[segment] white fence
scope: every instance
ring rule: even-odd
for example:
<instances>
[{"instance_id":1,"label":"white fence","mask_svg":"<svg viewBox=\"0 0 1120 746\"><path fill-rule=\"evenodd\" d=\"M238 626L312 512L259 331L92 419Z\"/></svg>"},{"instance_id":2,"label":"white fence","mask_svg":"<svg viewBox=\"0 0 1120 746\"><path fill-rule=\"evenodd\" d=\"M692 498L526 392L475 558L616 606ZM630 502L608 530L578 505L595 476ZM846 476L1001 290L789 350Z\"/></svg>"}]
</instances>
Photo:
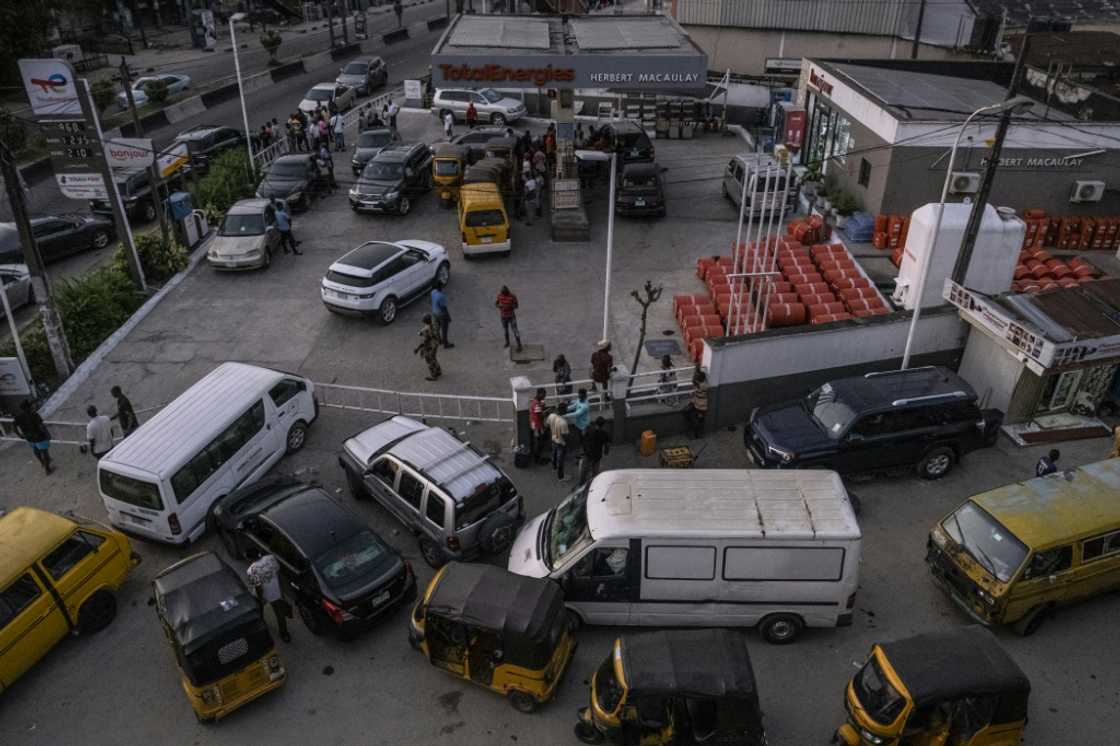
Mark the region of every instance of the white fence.
<instances>
[{"instance_id":1,"label":"white fence","mask_svg":"<svg viewBox=\"0 0 1120 746\"><path fill-rule=\"evenodd\" d=\"M317 384L315 390L321 406L345 410L395 415L399 414L419 419L431 419L473 422L514 423L513 401L509 398L420 393L413 393L334 384Z\"/></svg>"},{"instance_id":2,"label":"white fence","mask_svg":"<svg viewBox=\"0 0 1120 746\"><path fill-rule=\"evenodd\" d=\"M88 442L86 435L86 429L87 423L56 420L43 421L51 435L51 445L60 445L85 446ZM23 442L23 438L19 437L15 430L13 418L0 417L0 442ZM138 419L142 422L145 414L157 411L163 408L166 403L155 406L135 410ZM114 442L118 442L124 438L120 433L118 426L114 423Z\"/></svg>"}]
</instances>

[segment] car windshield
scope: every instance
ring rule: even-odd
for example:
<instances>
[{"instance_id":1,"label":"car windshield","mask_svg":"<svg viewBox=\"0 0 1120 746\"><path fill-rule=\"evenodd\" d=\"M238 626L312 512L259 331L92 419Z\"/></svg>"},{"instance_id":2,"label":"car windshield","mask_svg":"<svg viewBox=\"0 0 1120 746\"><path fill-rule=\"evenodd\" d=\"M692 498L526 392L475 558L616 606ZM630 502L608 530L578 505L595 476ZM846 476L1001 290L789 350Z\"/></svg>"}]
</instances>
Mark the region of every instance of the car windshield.
<instances>
[{"instance_id":1,"label":"car windshield","mask_svg":"<svg viewBox=\"0 0 1120 746\"><path fill-rule=\"evenodd\" d=\"M819 426L826 431L831 438L839 439L856 416L854 410L844 402L837 399L837 394L831 385L826 383L811 393L805 400L806 407Z\"/></svg>"},{"instance_id":2,"label":"car windshield","mask_svg":"<svg viewBox=\"0 0 1120 746\"><path fill-rule=\"evenodd\" d=\"M861 706L873 720L882 725L888 725L894 722L905 706L905 701L887 679L882 670L877 659L873 656L853 679L853 690Z\"/></svg>"},{"instance_id":3,"label":"car windshield","mask_svg":"<svg viewBox=\"0 0 1120 746\"><path fill-rule=\"evenodd\" d=\"M365 131L359 135L357 146L360 148L366 148L383 147L392 141L390 130Z\"/></svg>"},{"instance_id":4,"label":"car windshield","mask_svg":"<svg viewBox=\"0 0 1120 746\"><path fill-rule=\"evenodd\" d=\"M107 497L135 506L156 510L163 510L164 506L160 494L159 487L154 483L130 477L113 472L106 469L101 469L99 477L100 491Z\"/></svg>"},{"instance_id":5,"label":"car windshield","mask_svg":"<svg viewBox=\"0 0 1120 746\"><path fill-rule=\"evenodd\" d=\"M367 67L367 63L355 62L347 65L344 70L344 74L351 75L362 75L367 74L368 69Z\"/></svg>"},{"instance_id":6,"label":"car windshield","mask_svg":"<svg viewBox=\"0 0 1120 746\"><path fill-rule=\"evenodd\" d=\"M626 175L623 180L623 188L651 188L655 187L657 182L655 176L642 176Z\"/></svg>"},{"instance_id":7,"label":"car windshield","mask_svg":"<svg viewBox=\"0 0 1120 746\"><path fill-rule=\"evenodd\" d=\"M546 549L548 555L546 559L553 570L561 566L572 553L574 548L590 537L586 514L586 505L590 484L571 494L550 513L545 526L547 534Z\"/></svg>"},{"instance_id":8,"label":"car windshield","mask_svg":"<svg viewBox=\"0 0 1120 746\"><path fill-rule=\"evenodd\" d=\"M491 104L501 101L503 97L494 90L488 88L478 92Z\"/></svg>"},{"instance_id":9,"label":"car windshield","mask_svg":"<svg viewBox=\"0 0 1120 746\"><path fill-rule=\"evenodd\" d=\"M397 162L379 162L375 160L368 165L362 173L362 177L366 179L379 180L399 180L403 174L403 168L401 163Z\"/></svg>"},{"instance_id":10,"label":"car windshield","mask_svg":"<svg viewBox=\"0 0 1120 746\"><path fill-rule=\"evenodd\" d=\"M629 149L632 148L644 148L646 144L643 132L622 132L618 134L617 138L622 147Z\"/></svg>"},{"instance_id":11,"label":"car windshield","mask_svg":"<svg viewBox=\"0 0 1120 746\"><path fill-rule=\"evenodd\" d=\"M602 662L595 675L595 694L599 705L605 712L612 713L616 710L622 699L624 692L616 677L613 663L614 657L613 653Z\"/></svg>"},{"instance_id":12,"label":"car windshield","mask_svg":"<svg viewBox=\"0 0 1120 746\"><path fill-rule=\"evenodd\" d=\"M491 227L500 226L505 223L505 218L501 210L493 209L488 209L484 210L474 210L467 213L465 219L466 226L471 227Z\"/></svg>"},{"instance_id":13,"label":"car windshield","mask_svg":"<svg viewBox=\"0 0 1120 746\"><path fill-rule=\"evenodd\" d=\"M435 174L442 176L454 176L458 174L460 170L460 163L458 159L450 159L438 158L434 160L435 166Z\"/></svg>"},{"instance_id":14,"label":"car windshield","mask_svg":"<svg viewBox=\"0 0 1120 746\"><path fill-rule=\"evenodd\" d=\"M221 226L220 235L225 236L251 236L260 235L265 232L264 217L259 214L227 214Z\"/></svg>"},{"instance_id":15,"label":"car windshield","mask_svg":"<svg viewBox=\"0 0 1120 746\"><path fill-rule=\"evenodd\" d=\"M1001 582L1009 581L1027 556L1028 548L991 516L972 502L966 502L941 523L943 530L978 563Z\"/></svg>"},{"instance_id":16,"label":"car windshield","mask_svg":"<svg viewBox=\"0 0 1120 746\"><path fill-rule=\"evenodd\" d=\"M276 176L288 178L303 178L306 174L306 167L303 162L277 162L272 165L268 172L268 176Z\"/></svg>"},{"instance_id":17,"label":"car windshield","mask_svg":"<svg viewBox=\"0 0 1120 746\"><path fill-rule=\"evenodd\" d=\"M387 546L369 529L361 531L323 553L316 559L314 564L328 585L336 588L346 586L369 572L388 551Z\"/></svg>"},{"instance_id":18,"label":"car windshield","mask_svg":"<svg viewBox=\"0 0 1120 746\"><path fill-rule=\"evenodd\" d=\"M307 93L306 98L313 101L329 101L332 97L333 90L329 89L319 89L312 89Z\"/></svg>"}]
</instances>

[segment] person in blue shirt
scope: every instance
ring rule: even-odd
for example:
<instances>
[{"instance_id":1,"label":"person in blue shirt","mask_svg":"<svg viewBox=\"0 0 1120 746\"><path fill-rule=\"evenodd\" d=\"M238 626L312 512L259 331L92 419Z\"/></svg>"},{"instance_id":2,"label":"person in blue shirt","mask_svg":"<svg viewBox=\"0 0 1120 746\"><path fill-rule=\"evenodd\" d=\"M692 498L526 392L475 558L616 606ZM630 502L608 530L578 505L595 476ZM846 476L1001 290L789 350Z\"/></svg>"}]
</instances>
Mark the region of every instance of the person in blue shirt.
<instances>
[{"instance_id":1,"label":"person in blue shirt","mask_svg":"<svg viewBox=\"0 0 1120 746\"><path fill-rule=\"evenodd\" d=\"M590 423L590 406L588 400L588 392L586 388L579 388L578 393L578 399L573 403L569 404L565 417L575 430L575 435L573 447L578 448L582 447L583 440Z\"/></svg>"},{"instance_id":2,"label":"person in blue shirt","mask_svg":"<svg viewBox=\"0 0 1120 746\"><path fill-rule=\"evenodd\" d=\"M1051 449L1048 454L1040 458L1036 466L1036 477L1043 477L1055 473L1058 469L1056 462L1060 457L1060 451L1057 449Z\"/></svg>"},{"instance_id":3,"label":"person in blue shirt","mask_svg":"<svg viewBox=\"0 0 1120 746\"><path fill-rule=\"evenodd\" d=\"M276 227L280 233L281 245L285 254L289 252L289 247L292 254L299 255L303 253L297 249L299 242L295 241L291 229L291 220L283 204L276 200L274 203Z\"/></svg>"},{"instance_id":4,"label":"person in blue shirt","mask_svg":"<svg viewBox=\"0 0 1120 746\"><path fill-rule=\"evenodd\" d=\"M432 314L438 328L441 342L444 348L453 348L455 345L449 342L448 334L451 318L448 307L448 299L442 285L438 284L433 286L430 297Z\"/></svg>"}]
</instances>

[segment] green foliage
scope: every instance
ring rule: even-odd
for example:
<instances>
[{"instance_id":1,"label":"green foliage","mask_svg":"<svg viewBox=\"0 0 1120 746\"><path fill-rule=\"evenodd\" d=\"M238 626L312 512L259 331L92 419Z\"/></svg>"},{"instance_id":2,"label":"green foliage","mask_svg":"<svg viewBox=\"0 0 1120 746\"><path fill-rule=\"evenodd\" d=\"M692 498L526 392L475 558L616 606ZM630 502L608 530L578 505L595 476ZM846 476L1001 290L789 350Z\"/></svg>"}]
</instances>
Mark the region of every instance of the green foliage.
<instances>
[{"instance_id":1,"label":"green foliage","mask_svg":"<svg viewBox=\"0 0 1120 746\"><path fill-rule=\"evenodd\" d=\"M93 100L98 112L103 111L111 105L115 99L116 91L115 87L112 81L107 79L103 79L91 83L91 93Z\"/></svg>"},{"instance_id":2,"label":"green foliage","mask_svg":"<svg viewBox=\"0 0 1120 746\"><path fill-rule=\"evenodd\" d=\"M0 2L0 84L22 87L17 60L21 58L36 58L42 56L42 51L47 45L46 33L51 21L51 8L48 2Z\"/></svg>"},{"instance_id":3,"label":"green foliage","mask_svg":"<svg viewBox=\"0 0 1120 746\"><path fill-rule=\"evenodd\" d=\"M167 83L162 80L153 80L145 83L143 88L148 97L150 103L159 106L165 103L168 97L169 92Z\"/></svg>"},{"instance_id":4,"label":"green foliage","mask_svg":"<svg viewBox=\"0 0 1120 746\"><path fill-rule=\"evenodd\" d=\"M208 173L199 182L196 196L209 221L216 222L220 220L228 209L238 200L252 196L256 185L252 179L247 154L242 148L225 151L212 162Z\"/></svg>"},{"instance_id":5,"label":"green foliage","mask_svg":"<svg viewBox=\"0 0 1120 746\"><path fill-rule=\"evenodd\" d=\"M154 284L162 284L179 272L185 269L189 262L189 251L172 238L168 243L164 243L161 234L155 232L147 234L136 235L134 239L147 282ZM129 265L124 245L119 245L114 254L111 267L123 276L129 277Z\"/></svg>"},{"instance_id":6,"label":"green foliage","mask_svg":"<svg viewBox=\"0 0 1120 746\"><path fill-rule=\"evenodd\" d=\"M267 50L270 56L270 62L275 62L278 49L281 45L282 41L280 34L272 30L268 30L260 36L260 43L263 48Z\"/></svg>"},{"instance_id":7,"label":"green foliage","mask_svg":"<svg viewBox=\"0 0 1120 746\"><path fill-rule=\"evenodd\" d=\"M49 384L57 379L52 358L41 322L36 321L21 332L21 341L32 377L36 382ZM15 357L16 353L14 343L9 339L0 344L0 357Z\"/></svg>"},{"instance_id":8,"label":"green foliage","mask_svg":"<svg viewBox=\"0 0 1120 746\"><path fill-rule=\"evenodd\" d=\"M22 150L28 142L28 135L27 126L5 109L0 108L0 139L8 148L14 152Z\"/></svg>"},{"instance_id":9,"label":"green foliage","mask_svg":"<svg viewBox=\"0 0 1120 746\"><path fill-rule=\"evenodd\" d=\"M857 198L847 191L840 191L832 200L833 207L839 215L846 217L849 216L859 209L860 206Z\"/></svg>"}]
</instances>

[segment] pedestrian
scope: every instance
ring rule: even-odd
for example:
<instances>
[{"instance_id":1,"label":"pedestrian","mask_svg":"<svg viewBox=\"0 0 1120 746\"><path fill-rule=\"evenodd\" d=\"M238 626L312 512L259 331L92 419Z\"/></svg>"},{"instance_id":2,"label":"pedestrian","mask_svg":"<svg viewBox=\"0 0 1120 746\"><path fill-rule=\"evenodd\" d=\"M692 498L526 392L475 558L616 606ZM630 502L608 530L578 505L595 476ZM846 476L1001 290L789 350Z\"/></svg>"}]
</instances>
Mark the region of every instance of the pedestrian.
<instances>
[{"instance_id":1,"label":"pedestrian","mask_svg":"<svg viewBox=\"0 0 1120 746\"><path fill-rule=\"evenodd\" d=\"M284 204L280 200L275 200L273 204L275 212L276 227L280 234L280 242L285 254L289 253L289 249L295 255L303 255L297 248L300 242L295 241L292 231L291 224L291 220Z\"/></svg>"},{"instance_id":2,"label":"pedestrian","mask_svg":"<svg viewBox=\"0 0 1120 746\"><path fill-rule=\"evenodd\" d=\"M551 455L551 463L559 481L566 481L564 475L564 465L567 449L567 438L569 431L569 426L565 417L566 403L560 402L554 412L548 416L545 423L549 430L552 448Z\"/></svg>"},{"instance_id":3,"label":"pedestrian","mask_svg":"<svg viewBox=\"0 0 1120 746\"><path fill-rule=\"evenodd\" d=\"M435 381L443 374L438 362L437 355L440 342L440 336L431 314L425 314L422 319L422 327L419 333L422 342L414 349L414 354L421 354L429 369L429 374L424 380Z\"/></svg>"},{"instance_id":4,"label":"pedestrian","mask_svg":"<svg viewBox=\"0 0 1120 746\"><path fill-rule=\"evenodd\" d=\"M559 354L555 359L552 367L554 374L554 381L556 385L556 393L561 396L568 395L572 392L571 379L571 367L563 354Z\"/></svg>"},{"instance_id":5,"label":"pedestrian","mask_svg":"<svg viewBox=\"0 0 1120 746\"><path fill-rule=\"evenodd\" d=\"M287 143L288 149L291 153L298 149L293 130L293 126L291 121L285 121L285 136Z\"/></svg>"},{"instance_id":6,"label":"pedestrian","mask_svg":"<svg viewBox=\"0 0 1120 746\"><path fill-rule=\"evenodd\" d=\"M1116 458L1120 457L1120 425L1117 425L1113 431L1113 446L1108 458Z\"/></svg>"},{"instance_id":7,"label":"pedestrian","mask_svg":"<svg viewBox=\"0 0 1120 746\"><path fill-rule=\"evenodd\" d=\"M33 409L30 402L26 399L20 402L19 410L13 418L13 424L18 435L30 444L34 455L48 475L53 472L49 448L51 437L50 433L38 412Z\"/></svg>"},{"instance_id":8,"label":"pedestrian","mask_svg":"<svg viewBox=\"0 0 1120 746\"><path fill-rule=\"evenodd\" d=\"M522 135L520 145L523 154L529 154L531 151L531 143L532 141L530 132L527 128Z\"/></svg>"},{"instance_id":9,"label":"pedestrian","mask_svg":"<svg viewBox=\"0 0 1120 746\"><path fill-rule=\"evenodd\" d=\"M98 409L91 404L87 409L87 415L91 418L87 425L86 435L90 453L98 460L112 450L113 445L112 422L108 416L98 414Z\"/></svg>"},{"instance_id":10,"label":"pedestrian","mask_svg":"<svg viewBox=\"0 0 1120 746\"><path fill-rule=\"evenodd\" d=\"M259 149L263 149L269 146L269 136L266 124L262 125L258 134L257 137Z\"/></svg>"},{"instance_id":11,"label":"pedestrian","mask_svg":"<svg viewBox=\"0 0 1120 746\"><path fill-rule=\"evenodd\" d=\"M333 158L330 150L324 141L320 146L318 158L320 169L326 178L328 190L333 194L336 187L336 180L334 174L334 169Z\"/></svg>"},{"instance_id":12,"label":"pedestrian","mask_svg":"<svg viewBox=\"0 0 1120 746\"><path fill-rule=\"evenodd\" d=\"M613 357L611 353L611 344L607 339L603 339L598 342L596 351L591 355L590 364L591 368L590 375L593 390L597 390L600 385L604 393L604 401L609 400L609 387L610 375L613 369Z\"/></svg>"},{"instance_id":13,"label":"pedestrian","mask_svg":"<svg viewBox=\"0 0 1120 746\"><path fill-rule=\"evenodd\" d=\"M1036 476L1041 477L1056 473L1058 469L1057 462L1060 457L1060 451L1057 449L1051 449L1048 454L1041 457L1036 466Z\"/></svg>"},{"instance_id":14,"label":"pedestrian","mask_svg":"<svg viewBox=\"0 0 1120 746\"><path fill-rule=\"evenodd\" d=\"M373 109L371 104L367 104L368 115L367 122L367 128L378 128L384 126L384 123L377 110Z\"/></svg>"},{"instance_id":15,"label":"pedestrian","mask_svg":"<svg viewBox=\"0 0 1120 746\"><path fill-rule=\"evenodd\" d=\"M448 306L448 298L441 284L436 283L433 287L430 295L432 314L438 327L439 338L444 348L454 348L454 344L449 342L448 333L451 318Z\"/></svg>"},{"instance_id":16,"label":"pedestrian","mask_svg":"<svg viewBox=\"0 0 1120 746\"><path fill-rule=\"evenodd\" d=\"M600 471L602 457L608 453L611 441L610 436L605 429L606 420L599 416L589 428L582 441L582 449L583 453L580 464L578 484L581 486L591 481Z\"/></svg>"},{"instance_id":17,"label":"pedestrian","mask_svg":"<svg viewBox=\"0 0 1120 746\"><path fill-rule=\"evenodd\" d=\"M344 132L345 128L344 121L344 117L340 114L336 114L332 116L331 127L334 134L335 144L336 151L345 151L345 139Z\"/></svg>"},{"instance_id":18,"label":"pedestrian","mask_svg":"<svg viewBox=\"0 0 1120 746\"><path fill-rule=\"evenodd\" d=\"M133 407L130 401L123 393L119 385L115 385L111 387L110 392L116 403L116 413L110 418L117 421L122 433L122 437L128 437L138 426L138 421Z\"/></svg>"},{"instance_id":19,"label":"pedestrian","mask_svg":"<svg viewBox=\"0 0 1120 746\"><path fill-rule=\"evenodd\" d=\"M361 133L366 129L367 117L371 105L367 104L360 108L358 118L358 132Z\"/></svg>"},{"instance_id":20,"label":"pedestrian","mask_svg":"<svg viewBox=\"0 0 1120 746\"><path fill-rule=\"evenodd\" d=\"M291 608L282 595L279 577L280 571L279 563L274 555L267 553L249 565L246 571L249 585L253 588L258 601L262 607L266 604L270 606L275 616L281 640L286 643L292 641L287 626L287 620L291 614Z\"/></svg>"},{"instance_id":21,"label":"pedestrian","mask_svg":"<svg viewBox=\"0 0 1120 746\"><path fill-rule=\"evenodd\" d=\"M403 5L402 0L394 0L393 5L393 9L396 16L398 24L398 28L402 27L403 23Z\"/></svg>"},{"instance_id":22,"label":"pedestrian","mask_svg":"<svg viewBox=\"0 0 1120 746\"><path fill-rule=\"evenodd\" d=\"M516 351L520 352L523 349L516 318L516 310L519 305L517 296L511 292L507 286L503 285L498 293L495 305L498 309L505 339L504 348L510 347L510 332L512 331L516 344Z\"/></svg>"},{"instance_id":23,"label":"pedestrian","mask_svg":"<svg viewBox=\"0 0 1120 746\"><path fill-rule=\"evenodd\" d=\"M590 423L590 407L587 388L578 389L577 400L567 408L566 417L575 432L575 447L581 447Z\"/></svg>"},{"instance_id":24,"label":"pedestrian","mask_svg":"<svg viewBox=\"0 0 1120 746\"><path fill-rule=\"evenodd\" d=\"M478 113L473 101L473 100L468 103L465 115L467 125L469 129L474 129L477 123Z\"/></svg>"},{"instance_id":25,"label":"pedestrian","mask_svg":"<svg viewBox=\"0 0 1120 746\"><path fill-rule=\"evenodd\" d=\"M544 179L547 174L547 158L543 147L542 147L535 150L532 157L534 174L540 179Z\"/></svg>"},{"instance_id":26,"label":"pedestrian","mask_svg":"<svg viewBox=\"0 0 1120 746\"><path fill-rule=\"evenodd\" d=\"M538 181L530 174L524 183L523 187L525 207L525 221L527 225L533 225L534 219L534 215L539 216L540 212L539 200L540 192Z\"/></svg>"},{"instance_id":27,"label":"pedestrian","mask_svg":"<svg viewBox=\"0 0 1120 746\"><path fill-rule=\"evenodd\" d=\"M703 437L705 421L708 408L708 394L709 390L706 375L703 371L697 370L693 377L693 390L690 401L686 410L686 418L695 439Z\"/></svg>"},{"instance_id":28,"label":"pedestrian","mask_svg":"<svg viewBox=\"0 0 1120 746\"><path fill-rule=\"evenodd\" d=\"M311 121L307 127L307 151L311 153L317 153L318 151L319 129L315 121Z\"/></svg>"},{"instance_id":29,"label":"pedestrian","mask_svg":"<svg viewBox=\"0 0 1120 746\"><path fill-rule=\"evenodd\" d=\"M545 156L549 168L551 168L555 162L556 149L557 145L556 138L556 128L554 123L550 123L543 139Z\"/></svg>"},{"instance_id":30,"label":"pedestrian","mask_svg":"<svg viewBox=\"0 0 1120 746\"><path fill-rule=\"evenodd\" d=\"M541 455L547 441L545 421L546 403L546 390L542 387L538 387L529 405L530 445L530 455L537 464L545 464L548 460Z\"/></svg>"},{"instance_id":31,"label":"pedestrian","mask_svg":"<svg viewBox=\"0 0 1120 746\"><path fill-rule=\"evenodd\" d=\"M454 124L454 116L450 111L446 111L443 118L443 123L445 135L448 140L451 140L453 136Z\"/></svg>"},{"instance_id":32,"label":"pedestrian","mask_svg":"<svg viewBox=\"0 0 1120 746\"><path fill-rule=\"evenodd\" d=\"M673 370L674 365L671 356L667 354L662 356L661 360L660 371L658 378L658 390L660 403L667 406L674 407L678 404L676 394L677 387L676 376Z\"/></svg>"},{"instance_id":33,"label":"pedestrian","mask_svg":"<svg viewBox=\"0 0 1120 746\"><path fill-rule=\"evenodd\" d=\"M399 111L399 105L394 101L390 101L387 109L388 121L390 129L395 132L397 131L397 119Z\"/></svg>"},{"instance_id":34,"label":"pedestrian","mask_svg":"<svg viewBox=\"0 0 1120 746\"><path fill-rule=\"evenodd\" d=\"M328 117L325 113L321 113L318 118L317 124L319 131L319 138L320 142L328 143L330 140L330 135L331 131L328 122Z\"/></svg>"}]
</instances>

